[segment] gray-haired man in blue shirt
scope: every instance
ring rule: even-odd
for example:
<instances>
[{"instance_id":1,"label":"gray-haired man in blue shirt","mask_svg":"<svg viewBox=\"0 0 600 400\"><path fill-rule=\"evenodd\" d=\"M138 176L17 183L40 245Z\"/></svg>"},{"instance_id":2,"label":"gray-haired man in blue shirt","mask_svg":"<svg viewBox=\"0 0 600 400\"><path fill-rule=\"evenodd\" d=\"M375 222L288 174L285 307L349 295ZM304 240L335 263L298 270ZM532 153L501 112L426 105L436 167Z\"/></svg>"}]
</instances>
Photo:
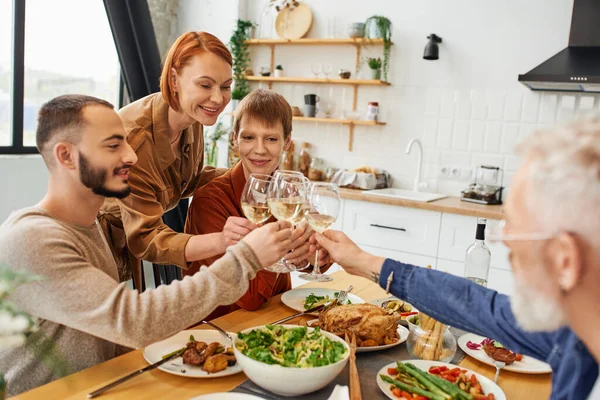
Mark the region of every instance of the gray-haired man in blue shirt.
<instances>
[{"instance_id":1,"label":"gray-haired man in blue shirt","mask_svg":"<svg viewBox=\"0 0 600 400\"><path fill-rule=\"evenodd\" d=\"M386 286L389 275L394 272L391 288L392 294L411 303L418 309L447 324L497 340L517 352L543 360L551 365L553 373L551 399L600 399L600 381L597 376L600 352L600 119L577 122L569 126L532 134L519 146L518 151L524 160L515 177L504 208L506 221L500 237L510 250L510 257L516 285L515 295L510 298L462 278L438 271L421 268L374 256L363 251L341 232L330 231L322 235L316 234L316 239L347 272L376 279L382 287Z\"/></svg>"}]
</instances>

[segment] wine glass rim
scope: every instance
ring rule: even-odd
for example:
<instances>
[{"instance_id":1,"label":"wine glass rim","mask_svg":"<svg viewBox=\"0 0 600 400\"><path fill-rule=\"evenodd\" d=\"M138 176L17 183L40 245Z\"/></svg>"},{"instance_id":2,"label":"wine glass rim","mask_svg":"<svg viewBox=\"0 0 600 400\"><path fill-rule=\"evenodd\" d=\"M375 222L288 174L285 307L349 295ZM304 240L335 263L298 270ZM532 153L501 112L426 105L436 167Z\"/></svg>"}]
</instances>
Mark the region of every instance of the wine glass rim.
<instances>
[{"instance_id":1,"label":"wine glass rim","mask_svg":"<svg viewBox=\"0 0 600 400\"><path fill-rule=\"evenodd\" d=\"M268 181L272 180L272 176L271 175L256 173L252 173L249 175L249 179L251 178L257 180L264 181Z\"/></svg>"}]
</instances>

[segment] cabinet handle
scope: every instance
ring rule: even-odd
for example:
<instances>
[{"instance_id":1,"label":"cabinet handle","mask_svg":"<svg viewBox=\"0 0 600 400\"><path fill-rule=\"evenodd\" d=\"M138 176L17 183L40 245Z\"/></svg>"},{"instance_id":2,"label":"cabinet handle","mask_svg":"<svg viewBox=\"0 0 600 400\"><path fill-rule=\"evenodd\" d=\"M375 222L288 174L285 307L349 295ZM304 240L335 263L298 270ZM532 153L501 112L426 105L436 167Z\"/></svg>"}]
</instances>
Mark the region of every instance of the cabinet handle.
<instances>
[{"instance_id":1,"label":"cabinet handle","mask_svg":"<svg viewBox=\"0 0 600 400\"><path fill-rule=\"evenodd\" d=\"M370 226L378 228L388 229L392 230L396 230L406 232L406 229L404 228L400 228L387 226L376 224L370 224Z\"/></svg>"}]
</instances>

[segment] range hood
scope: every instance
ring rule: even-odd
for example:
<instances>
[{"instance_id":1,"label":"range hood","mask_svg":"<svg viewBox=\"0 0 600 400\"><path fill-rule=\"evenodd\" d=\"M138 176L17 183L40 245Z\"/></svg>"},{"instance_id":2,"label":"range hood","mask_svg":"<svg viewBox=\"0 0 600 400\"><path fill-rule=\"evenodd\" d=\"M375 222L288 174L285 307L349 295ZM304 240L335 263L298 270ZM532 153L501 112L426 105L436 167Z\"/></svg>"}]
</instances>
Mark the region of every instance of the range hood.
<instances>
[{"instance_id":1,"label":"range hood","mask_svg":"<svg viewBox=\"0 0 600 400\"><path fill-rule=\"evenodd\" d=\"M526 86L533 90L548 91L593 92L600 92L600 0L574 0L569 41L569 46L527 73L519 76L518 80Z\"/></svg>"}]
</instances>

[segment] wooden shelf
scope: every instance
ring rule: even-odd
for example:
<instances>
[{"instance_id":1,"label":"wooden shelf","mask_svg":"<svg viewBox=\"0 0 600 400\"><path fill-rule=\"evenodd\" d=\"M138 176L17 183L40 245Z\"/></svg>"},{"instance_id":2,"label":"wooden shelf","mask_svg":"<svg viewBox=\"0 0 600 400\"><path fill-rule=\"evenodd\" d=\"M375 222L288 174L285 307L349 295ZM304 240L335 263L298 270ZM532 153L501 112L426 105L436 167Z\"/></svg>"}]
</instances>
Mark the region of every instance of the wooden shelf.
<instances>
[{"instance_id":1,"label":"wooden shelf","mask_svg":"<svg viewBox=\"0 0 600 400\"><path fill-rule=\"evenodd\" d=\"M360 120L352 120L342 119L328 118L306 117L294 116L293 119L295 121L302 121L322 123L328 123L350 125L368 125L373 126L377 125L382 126L387 124L383 122L374 121Z\"/></svg>"},{"instance_id":2,"label":"wooden shelf","mask_svg":"<svg viewBox=\"0 0 600 400\"><path fill-rule=\"evenodd\" d=\"M330 39L324 38L304 38L300 39L250 39L245 41L246 44L251 45L345 45L383 45L385 41L381 38L372 39L362 38L334 38Z\"/></svg>"},{"instance_id":3,"label":"wooden shelf","mask_svg":"<svg viewBox=\"0 0 600 400\"><path fill-rule=\"evenodd\" d=\"M372 45L385 45L383 38L376 39L358 38L303 38L301 39L252 39L244 41L247 45L266 46L270 47L270 70L274 72L275 66L275 48L279 45L351 45L355 47L356 57L356 70L359 70L361 46ZM356 111L357 106L358 88L360 85L371 86L391 86L389 82L379 80L326 78L281 77L254 75L245 77L249 82L266 82L271 90L273 83L335 84L348 85L353 86L353 97L352 110ZM299 121L340 124L348 126L349 132L348 150L352 151L355 126L383 126L385 123L373 121L349 120L345 119L321 118L293 117L293 121Z\"/></svg>"},{"instance_id":4,"label":"wooden shelf","mask_svg":"<svg viewBox=\"0 0 600 400\"><path fill-rule=\"evenodd\" d=\"M392 84L386 81L378 80L354 79L345 79L337 78L339 79L319 78L293 77L274 77L270 76L266 77L264 76L253 75L251 76L246 76L247 80L252 82L283 83L294 83L317 84L332 84L355 85L385 86L389 86Z\"/></svg>"}]
</instances>

